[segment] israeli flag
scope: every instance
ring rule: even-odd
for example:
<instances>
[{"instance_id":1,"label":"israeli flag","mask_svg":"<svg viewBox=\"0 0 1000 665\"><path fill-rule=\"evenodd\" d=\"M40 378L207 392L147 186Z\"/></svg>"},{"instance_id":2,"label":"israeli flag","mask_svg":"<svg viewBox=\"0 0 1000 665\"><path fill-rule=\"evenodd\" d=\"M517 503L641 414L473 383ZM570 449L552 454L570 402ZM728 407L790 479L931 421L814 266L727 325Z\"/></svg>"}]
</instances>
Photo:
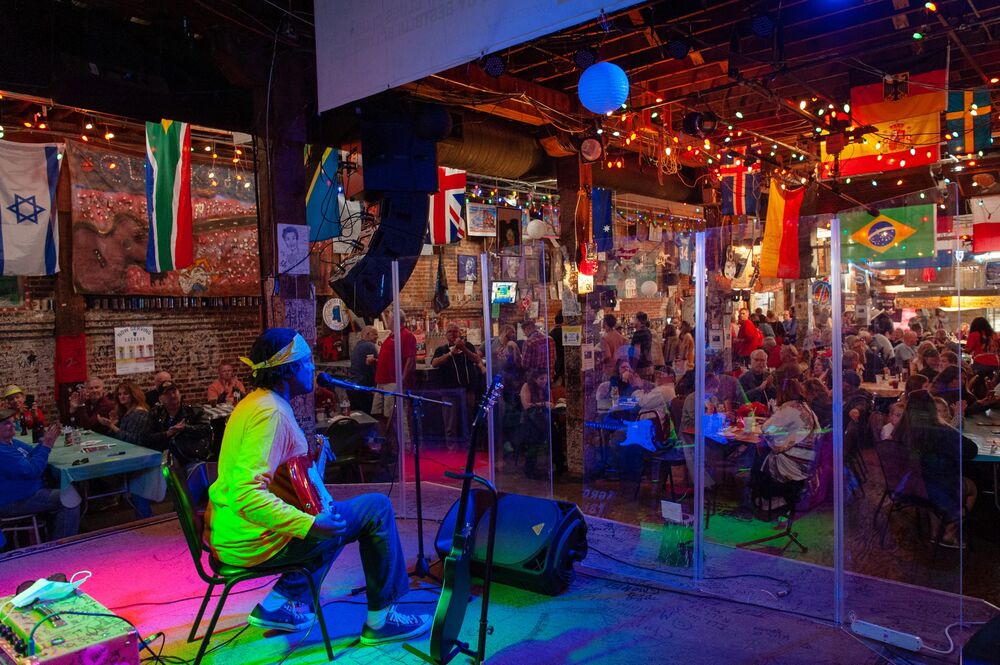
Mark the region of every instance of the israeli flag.
<instances>
[{"instance_id":1,"label":"israeli flag","mask_svg":"<svg viewBox=\"0 0 1000 665\"><path fill-rule=\"evenodd\" d=\"M58 233L56 192L64 144L34 144L0 141L0 275L50 275L58 272Z\"/></svg>"}]
</instances>

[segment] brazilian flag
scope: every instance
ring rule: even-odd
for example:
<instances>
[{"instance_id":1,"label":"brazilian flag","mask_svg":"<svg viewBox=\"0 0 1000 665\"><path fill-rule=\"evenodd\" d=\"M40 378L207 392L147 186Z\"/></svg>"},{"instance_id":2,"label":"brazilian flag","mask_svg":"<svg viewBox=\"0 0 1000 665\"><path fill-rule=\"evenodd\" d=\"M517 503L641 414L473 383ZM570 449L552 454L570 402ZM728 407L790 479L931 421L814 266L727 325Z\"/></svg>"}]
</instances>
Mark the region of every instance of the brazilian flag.
<instances>
[{"instance_id":1,"label":"brazilian flag","mask_svg":"<svg viewBox=\"0 0 1000 665\"><path fill-rule=\"evenodd\" d=\"M873 216L863 209L851 210L840 214L842 239L842 255L845 260L864 261L893 261L934 256L935 250L936 220L936 205L932 204L880 209L878 216Z\"/></svg>"}]
</instances>

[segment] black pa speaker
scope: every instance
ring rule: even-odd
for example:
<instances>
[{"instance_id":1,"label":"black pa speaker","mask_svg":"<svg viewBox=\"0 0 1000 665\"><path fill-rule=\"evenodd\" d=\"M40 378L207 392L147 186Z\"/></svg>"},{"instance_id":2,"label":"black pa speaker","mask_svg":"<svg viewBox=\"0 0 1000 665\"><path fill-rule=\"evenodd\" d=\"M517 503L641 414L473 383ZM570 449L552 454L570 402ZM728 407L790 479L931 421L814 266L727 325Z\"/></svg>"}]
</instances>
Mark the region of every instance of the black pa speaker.
<instances>
[{"instance_id":1,"label":"black pa speaker","mask_svg":"<svg viewBox=\"0 0 1000 665\"><path fill-rule=\"evenodd\" d=\"M964 646L962 650L962 664L967 665L1000 665L1000 615L990 620L975 633Z\"/></svg>"},{"instance_id":2,"label":"black pa speaker","mask_svg":"<svg viewBox=\"0 0 1000 665\"><path fill-rule=\"evenodd\" d=\"M419 137L415 132L409 118L391 118L383 120L363 120L361 125L364 189L370 195L379 192L420 192L430 193L438 191L438 179L435 141Z\"/></svg>"},{"instance_id":3,"label":"black pa speaker","mask_svg":"<svg viewBox=\"0 0 1000 665\"><path fill-rule=\"evenodd\" d=\"M423 245L426 232L429 207L429 196L423 193L390 193L385 195L380 205L381 221L369 244L366 255L353 266L344 277L330 281L330 286L354 313L364 318L377 318L393 300L391 266L393 260L399 260L400 289L406 283L415 266Z\"/></svg>"},{"instance_id":4,"label":"black pa speaker","mask_svg":"<svg viewBox=\"0 0 1000 665\"><path fill-rule=\"evenodd\" d=\"M494 555L493 581L549 595L556 595L564 591L575 577L573 564L584 559L588 550L586 537L587 527L581 512L576 504L515 494L504 494L499 497ZM474 518L472 573L482 578L489 522L493 506L486 490L473 490L470 494L470 513ZM458 507L457 500L443 520L435 540L436 551L442 559L450 553Z\"/></svg>"}]
</instances>

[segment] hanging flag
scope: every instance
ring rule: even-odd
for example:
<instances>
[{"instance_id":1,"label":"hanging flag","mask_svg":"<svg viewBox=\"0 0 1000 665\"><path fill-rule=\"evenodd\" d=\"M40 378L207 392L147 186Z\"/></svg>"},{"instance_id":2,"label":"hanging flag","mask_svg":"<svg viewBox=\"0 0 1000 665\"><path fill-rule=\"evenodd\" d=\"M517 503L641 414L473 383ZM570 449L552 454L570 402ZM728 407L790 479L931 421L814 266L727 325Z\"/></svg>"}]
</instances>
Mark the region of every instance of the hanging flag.
<instances>
[{"instance_id":1,"label":"hanging flag","mask_svg":"<svg viewBox=\"0 0 1000 665\"><path fill-rule=\"evenodd\" d=\"M315 242L325 240L343 235L342 223L343 195L339 190L338 173L340 151L329 148L321 148L307 144L304 149L304 158L306 174L309 183L306 194L306 218L309 229L309 242Z\"/></svg>"},{"instance_id":2,"label":"hanging flag","mask_svg":"<svg viewBox=\"0 0 1000 665\"><path fill-rule=\"evenodd\" d=\"M433 245L443 245L457 242L465 237L464 211L466 182L466 171L444 167L438 167L438 192L430 195L428 230L429 243Z\"/></svg>"},{"instance_id":3,"label":"hanging flag","mask_svg":"<svg viewBox=\"0 0 1000 665\"><path fill-rule=\"evenodd\" d=\"M720 167L721 183L721 215L757 215L761 175L738 162L733 164Z\"/></svg>"},{"instance_id":4,"label":"hanging flag","mask_svg":"<svg viewBox=\"0 0 1000 665\"><path fill-rule=\"evenodd\" d=\"M937 114L946 109L947 71L945 64L945 51L926 54L914 59L887 75L856 69L851 69L851 118L857 124L865 125L931 114Z\"/></svg>"},{"instance_id":5,"label":"hanging flag","mask_svg":"<svg viewBox=\"0 0 1000 665\"><path fill-rule=\"evenodd\" d=\"M970 199L970 208L973 220L972 233L972 253L980 253L990 251L1000 251L1000 195L974 197Z\"/></svg>"},{"instance_id":6,"label":"hanging flag","mask_svg":"<svg viewBox=\"0 0 1000 665\"><path fill-rule=\"evenodd\" d=\"M948 151L953 154L970 153L988 149L992 144L991 97L989 90L949 91L946 118L946 129L952 136L947 145Z\"/></svg>"},{"instance_id":7,"label":"hanging flag","mask_svg":"<svg viewBox=\"0 0 1000 665\"><path fill-rule=\"evenodd\" d=\"M610 252L614 247L614 240L612 216L612 190L594 187L592 191L592 220L593 238L597 252Z\"/></svg>"},{"instance_id":8,"label":"hanging flag","mask_svg":"<svg viewBox=\"0 0 1000 665\"><path fill-rule=\"evenodd\" d=\"M0 275L50 275L58 272L58 232L56 190L64 144L31 144L0 141Z\"/></svg>"},{"instance_id":9,"label":"hanging flag","mask_svg":"<svg viewBox=\"0 0 1000 665\"><path fill-rule=\"evenodd\" d=\"M929 258L935 256L936 216L936 204L931 203L920 205L879 209L876 217L863 208L840 213L841 230L845 240L842 250L844 260L869 261L892 261L904 259Z\"/></svg>"},{"instance_id":10,"label":"hanging flag","mask_svg":"<svg viewBox=\"0 0 1000 665\"><path fill-rule=\"evenodd\" d=\"M800 259L799 222L801 209L806 189L787 190L781 188L777 178L772 178L770 188L759 267L759 276L764 277L797 279L802 276L802 263Z\"/></svg>"},{"instance_id":11,"label":"hanging flag","mask_svg":"<svg viewBox=\"0 0 1000 665\"><path fill-rule=\"evenodd\" d=\"M840 176L845 177L873 173L880 173L903 168L933 164L940 160L939 138L940 134L940 118L938 113L931 113L926 115L876 124L874 133L864 135L860 142L847 144L840 153ZM821 143L822 178L833 177L834 154L827 152L827 142Z\"/></svg>"},{"instance_id":12,"label":"hanging flag","mask_svg":"<svg viewBox=\"0 0 1000 665\"><path fill-rule=\"evenodd\" d=\"M439 313L450 306L450 301L444 263L444 253L442 249L438 256L438 264L435 291L432 301L433 310Z\"/></svg>"},{"instance_id":13,"label":"hanging flag","mask_svg":"<svg viewBox=\"0 0 1000 665\"><path fill-rule=\"evenodd\" d=\"M149 226L146 266L147 272L158 273L176 270L190 266L193 262L193 226L191 197L190 124L165 119L158 123L146 122L146 189Z\"/></svg>"}]
</instances>

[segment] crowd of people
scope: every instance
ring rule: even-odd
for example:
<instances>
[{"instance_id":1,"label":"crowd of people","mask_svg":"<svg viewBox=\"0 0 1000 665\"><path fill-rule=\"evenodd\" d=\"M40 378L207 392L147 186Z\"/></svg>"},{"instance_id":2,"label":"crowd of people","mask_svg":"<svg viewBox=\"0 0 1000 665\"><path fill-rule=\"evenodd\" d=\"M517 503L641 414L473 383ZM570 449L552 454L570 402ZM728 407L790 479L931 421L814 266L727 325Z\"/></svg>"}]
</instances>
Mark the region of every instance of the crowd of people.
<instances>
[{"instance_id":1,"label":"crowd of people","mask_svg":"<svg viewBox=\"0 0 1000 665\"><path fill-rule=\"evenodd\" d=\"M905 325L881 311L864 326L850 312L844 316L842 367L834 371L830 322L821 315L801 339L791 311L780 318L771 312L741 310L732 326L732 361L714 349L707 350L704 406L696 403L691 326L684 321L675 329L666 325L661 363L649 368L646 315L637 313L630 344L618 330L613 314L605 317L600 347L604 380L596 390L596 412L608 422L661 417L669 434L656 444L661 447L694 443L695 421L701 418L708 442L706 484L713 485L712 465L732 456L733 428L760 433L761 445L741 445L739 458L751 472L742 497L744 508L752 510L758 499L768 499L786 485L833 472L823 448L833 444L828 432L842 426L849 467L867 451L885 442L899 443L911 456L910 482L920 479L913 491L924 494L943 530L940 546L960 547L959 518L973 506L977 493L975 483L961 475L962 465L975 457L979 448L958 430L962 419L1000 404L998 373L1000 341L985 318L978 317L952 335L943 312L930 315L919 310ZM843 422L833 423L833 381L843 381ZM683 446L690 479L694 477L692 445ZM602 473L599 468L586 470L591 475Z\"/></svg>"},{"instance_id":2,"label":"crowd of people","mask_svg":"<svg viewBox=\"0 0 1000 665\"><path fill-rule=\"evenodd\" d=\"M194 403L185 400L178 385L167 370L154 374L152 387L146 392L133 380L121 380L110 394L101 378L93 377L69 395L66 427L90 431L157 451L169 450L186 465L190 466L213 458L218 452L211 420L202 405L236 405L246 393L243 383L237 378L232 363L222 362L218 368L218 377L205 389L204 398ZM38 515L48 522L50 538L60 538L75 534L80 526L80 493L53 488L55 479L46 471L49 453L64 429L58 418L47 427L45 416L33 398L16 385L9 385L3 394L6 408L0 410L0 518ZM164 500L166 487L158 471L154 473L134 473L127 479L128 497L139 519L153 516L152 504Z\"/></svg>"}]
</instances>

